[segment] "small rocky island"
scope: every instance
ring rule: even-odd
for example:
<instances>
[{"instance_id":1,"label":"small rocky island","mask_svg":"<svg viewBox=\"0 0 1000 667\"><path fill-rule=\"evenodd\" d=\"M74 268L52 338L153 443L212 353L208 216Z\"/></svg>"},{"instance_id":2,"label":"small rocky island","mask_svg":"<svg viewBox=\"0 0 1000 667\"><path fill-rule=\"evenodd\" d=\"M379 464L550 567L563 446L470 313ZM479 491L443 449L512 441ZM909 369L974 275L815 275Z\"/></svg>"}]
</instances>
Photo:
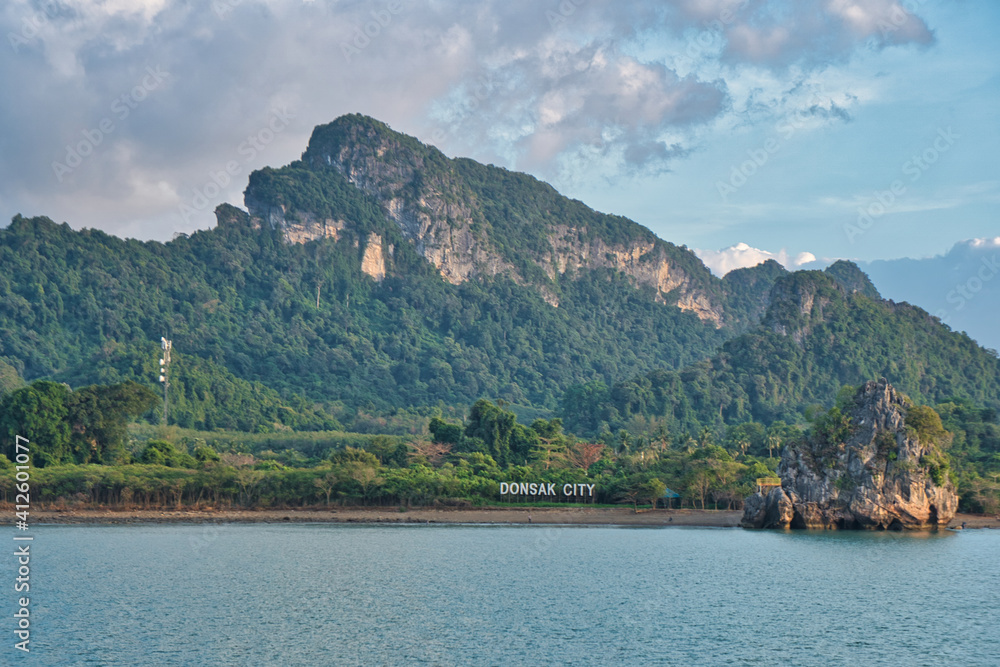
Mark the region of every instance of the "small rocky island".
<instances>
[{"instance_id":1,"label":"small rocky island","mask_svg":"<svg viewBox=\"0 0 1000 667\"><path fill-rule=\"evenodd\" d=\"M830 411L818 421L812 435L806 442L790 445L784 450L778 469L781 484L746 498L741 526L751 528L927 529L946 526L957 510L958 498L948 476L947 458L942 451L951 438L933 409L912 404L883 379L864 384L848 404Z\"/></svg>"}]
</instances>

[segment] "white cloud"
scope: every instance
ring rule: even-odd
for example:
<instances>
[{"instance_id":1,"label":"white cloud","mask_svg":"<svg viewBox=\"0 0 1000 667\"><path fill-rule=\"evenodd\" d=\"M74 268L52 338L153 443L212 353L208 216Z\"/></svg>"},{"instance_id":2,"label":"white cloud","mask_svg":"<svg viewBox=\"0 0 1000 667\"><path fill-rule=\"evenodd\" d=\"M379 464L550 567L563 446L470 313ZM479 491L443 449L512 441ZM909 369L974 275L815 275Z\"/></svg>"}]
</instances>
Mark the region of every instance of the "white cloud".
<instances>
[{"instance_id":1,"label":"white cloud","mask_svg":"<svg viewBox=\"0 0 1000 667\"><path fill-rule=\"evenodd\" d=\"M1000 247L1000 236L992 238L979 238L971 240L969 243L973 248L979 248Z\"/></svg>"},{"instance_id":2,"label":"white cloud","mask_svg":"<svg viewBox=\"0 0 1000 667\"><path fill-rule=\"evenodd\" d=\"M770 260L775 260L787 269L791 270L816 261L816 256L809 252L802 252L792 255L784 248L776 253L754 248L743 242L717 251L709 250L693 249L695 253L715 275L722 277L733 270L755 266Z\"/></svg>"},{"instance_id":3,"label":"white cloud","mask_svg":"<svg viewBox=\"0 0 1000 667\"><path fill-rule=\"evenodd\" d=\"M228 190L239 192L250 169L287 163L304 149L312 127L348 112L367 113L452 153L530 170L547 177L573 167L612 179L644 169L664 169L698 149L701 131L726 117L743 117L738 81L774 79L766 94L779 105L790 104L800 80L864 48L928 41L931 35L921 19L909 15L889 37L882 36L877 19L898 4L890 0L686 0L676 3L562 2L544 6L529 0L405 3L397 14L375 16L387 3L280 0L228 0L196 4L183 0L10 0L0 4L0 35L15 38L0 61L0 80L17 102L0 108L0 199L4 214L46 214L77 226L96 226L111 231L140 228L143 218L151 223L143 238L170 238L163 221L233 155L249 134L258 131L275 105L285 105L296 114L295 123L253 161ZM670 58L644 55L641 43L683 43L693 33L714 32L717 45L696 54L708 66L678 69ZM115 121L114 129L68 179L55 179L52 165L106 117ZM123 119L111 112L111 105L141 82L147 67L161 68L171 75ZM344 51L369 24L376 27L349 58ZM846 104L830 96L829 114ZM212 215L206 210L198 224L212 225ZM549 21L553 7L562 20Z\"/></svg>"},{"instance_id":4,"label":"white cloud","mask_svg":"<svg viewBox=\"0 0 1000 667\"><path fill-rule=\"evenodd\" d=\"M782 68L793 66L815 67L849 59L861 44L877 48L906 44L928 45L934 40L933 33L921 18L908 11L897 0L770 0L746 8L740 18L725 29L727 40L722 59L735 63L748 62L767 67Z\"/></svg>"}]
</instances>

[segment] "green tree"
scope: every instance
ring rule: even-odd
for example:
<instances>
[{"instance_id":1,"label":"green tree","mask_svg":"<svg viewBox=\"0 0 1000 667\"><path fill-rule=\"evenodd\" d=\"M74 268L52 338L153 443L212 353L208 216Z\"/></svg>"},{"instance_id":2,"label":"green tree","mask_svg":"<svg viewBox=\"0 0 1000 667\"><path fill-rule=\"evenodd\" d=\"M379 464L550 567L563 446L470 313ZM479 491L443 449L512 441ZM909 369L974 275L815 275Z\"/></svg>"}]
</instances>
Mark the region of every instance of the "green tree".
<instances>
[{"instance_id":1,"label":"green tree","mask_svg":"<svg viewBox=\"0 0 1000 667\"><path fill-rule=\"evenodd\" d=\"M381 467L377 458L373 453L349 447L335 451L329 457L338 482L338 486L346 488L354 485L360 493L359 497L363 502L367 502L373 489L382 485L385 480L379 474Z\"/></svg>"},{"instance_id":2,"label":"green tree","mask_svg":"<svg viewBox=\"0 0 1000 667\"><path fill-rule=\"evenodd\" d=\"M74 391L67 399L67 415L72 433L71 440L74 457L78 463L96 462L103 463L113 463L124 462L127 457L125 446L127 435L126 426L128 422L153 408L158 403L158 396L149 389L134 382L129 381L111 386L90 386Z\"/></svg>"},{"instance_id":3,"label":"green tree","mask_svg":"<svg viewBox=\"0 0 1000 667\"><path fill-rule=\"evenodd\" d=\"M908 429L917 436L921 443L929 446L941 443L946 440L949 434L944 427L940 416L931 406L912 406L906 411L905 424Z\"/></svg>"},{"instance_id":4,"label":"green tree","mask_svg":"<svg viewBox=\"0 0 1000 667\"><path fill-rule=\"evenodd\" d=\"M510 464L522 465L527 462L532 448L537 446L539 442L537 433L517 423L515 414L500 408L485 399L480 399L471 407L465 432L465 437L470 440L478 438L485 444L487 451L500 466L504 467Z\"/></svg>"},{"instance_id":5,"label":"green tree","mask_svg":"<svg viewBox=\"0 0 1000 667\"><path fill-rule=\"evenodd\" d=\"M0 395L11 392L24 386L24 382L16 368L0 359Z\"/></svg>"},{"instance_id":6,"label":"green tree","mask_svg":"<svg viewBox=\"0 0 1000 667\"><path fill-rule=\"evenodd\" d=\"M647 498L654 509L656 508L657 501L662 497L668 486L661 480L655 477L643 482L638 491L639 497Z\"/></svg>"},{"instance_id":7,"label":"green tree","mask_svg":"<svg viewBox=\"0 0 1000 667\"><path fill-rule=\"evenodd\" d=\"M30 441L34 466L42 467L66 461L70 458L70 426L67 418L68 414L67 403L71 393L66 385L50 381L36 381L30 385L5 395L0 400L0 433L3 437L5 454L13 460L15 453L15 436L20 436Z\"/></svg>"},{"instance_id":8,"label":"green tree","mask_svg":"<svg viewBox=\"0 0 1000 667\"><path fill-rule=\"evenodd\" d=\"M152 465L160 465L175 468L184 468L191 469L197 467L197 461L191 456L175 447L171 442L163 440L150 440L139 458L140 462Z\"/></svg>"},{"instance_id":9,"label":"green tree","mask_svg":"<svg viewBox=\"0 0 1000 667\"><path fill-rule=\"evenodd\" d=\"M448 423L438 417L431 417L429 424L429 429L435 442L445 444L460 445L464 436L462 428L460 425Z\"/></svg>"},{"instance_id":10,"label":"green tree","mask_svg":"<svg viewBox=\"0 0 1000 667\"><path fill-rule=\"evenodd\" d=\"M338 474L333 471L328 471L313 479L314 484L317 488L317 493L325 496L326 504L329 508L331 495L333 491L336 487L338 482Z\"/></svg>"}]
</instances>

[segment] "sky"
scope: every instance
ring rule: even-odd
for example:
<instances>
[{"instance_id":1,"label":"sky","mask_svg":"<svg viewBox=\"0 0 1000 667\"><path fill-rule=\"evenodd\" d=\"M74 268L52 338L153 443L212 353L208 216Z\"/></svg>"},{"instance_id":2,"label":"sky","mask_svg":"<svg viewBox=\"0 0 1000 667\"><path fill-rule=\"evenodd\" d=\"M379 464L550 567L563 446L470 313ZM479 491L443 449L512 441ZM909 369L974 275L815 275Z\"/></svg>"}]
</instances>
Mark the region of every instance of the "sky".
<instances>
[{"instance_id":1,"label":"sky","mask_svg":"<svg viewBox=\"0 0 1000 667\"><path fill-rule=\"evenodd\" d=\"M255 168L284 165L301 156L313 127L354 111L372 116L445 152L533 174L598 210L628 216L667 240L695 249L717 274L773 256L790 267L836 258L871 260L941 255L963 240L997 237L1000 196L1000 4L991 0L683 0L664 2L581 0L393 1L257 0L6 0L0 9L0 80L6 93L0 116L0 218L38 215L127 237L161 240L214 225L213 208L225 201L241 206L248 175Z\"/></svg>"}]
</instances>

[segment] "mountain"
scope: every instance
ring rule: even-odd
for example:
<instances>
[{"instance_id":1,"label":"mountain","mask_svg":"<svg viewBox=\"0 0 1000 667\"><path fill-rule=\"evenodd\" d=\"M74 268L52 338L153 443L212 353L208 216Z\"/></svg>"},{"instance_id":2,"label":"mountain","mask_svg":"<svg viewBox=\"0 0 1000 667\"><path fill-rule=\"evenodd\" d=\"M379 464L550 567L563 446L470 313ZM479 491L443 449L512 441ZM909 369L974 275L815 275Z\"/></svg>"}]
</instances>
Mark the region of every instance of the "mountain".
<instances>
[{"instance_id":1,"label":"mountain","mask_svg":"<svg viewBox=\"0 0 1000 667\"><path fill-rule=\"evenodd\" d=\"M484 395L530 411L555 409L571 387L614 388L589 415L567 411L580 429L620 422L632 414L663 414L668 403L679 422L690 425L794 414L803 401L826 402L842 384L885 375L916 397L950 392L982 402L996 399L996 361L964 337L951 334L920 309L883 302L858 266L840 262L825 273L789 273L773 261L716 278L689 249L664 241L629 219L597 212L529 176L465 159L454 159L373 119L353 114L316 128L300 161L252 173L245 194L246 211L226 204L216 209L217 227L165 243L118 239L96 230L76 231L45 218L16 217L0 237L0 369L7 369L5 386L46 377L78 386L132 380L155 387L160 336L172 338L171 421L182 426L266 431L335 427L333 419L405 410L425 415L470 405ZM634 382L672 386L653 402L629 398Z\"/></svg>"},{"instance_id":2,"label":"mountain","mask_svg":"<svg viewBox=\"0 0 1000 667\"><path fill-rule=\"evenodd\" d=\"M564 397L560 413L568 430L593 433L624 428L631 431L664 429L674 433L696 432L703 428L750 421L802 423L811 405L828 405L844 385L859 385L871 378L883 377L918 402L939 403L954 398L997 409L1000 405L1000 362L994 352L983 349L965 334L951 332L926 311L910 305L883 300L861 271L849 262L838 262L824 271L801 271L778 278L771 289L767 311L759 326L725 343L714 357L680 370L658 371L611 385L595 382L571 388Z\"/></svg>"},{"instance_id":3,"label":"mountain","mask_svg":"<svg viewBox=\"0 0 1000 667\"><path fill-rule=\"evenodd\" d=\"M1000 273L1000 237L967 240L956 244L947 253L931 257L867 261L853 260L886 298L896 301L905 301L925 309L955 331L963 331L985 347L1000 349L1000 317L1000 281L994 280ZM771 257L790 267L800 270L823 270L834 260L815 258L810 252L791 257L784 251L772 253L740 243L720 251L696 250L697 254L716 275L728 275L733 266L753 266Z\"/></svg>"},{"instance_id":4,"label":"mountain","mask_svg":"<svg viewBox=\"0 0 1000 667\"><path fill-rule=\"evenodd\" d=\"M396 132L377 120L350 114L315 129L302 159L280 169L263 169L252 175L244 197L252 225L276 228L291 244L351 234L363 254L362 271L379 282L392 272L393 256L399 240L404 240L448 282L456 286L475 279L502 278L530 288L552 306L558 307L579 275L604 269L627 277L634 286L651 290L657 302L674 306L718 327L745 325L753 316L730 301L729 283L715 279L693 252L657 238L650 230L626 218L598 213L576 200L565 198L549 185L527 175L465 159L449 159L433 147ZM363 209L362 200L374 207L372 225L362 221L357 211L344 211L347 190Z\"/></svg>"},{"instance_id":5,"label":"mountain","mask_svg":"<svg viewBox=\"0 0 1000 667\"><path fill-rule=\"evenodd\" d=\"M986 239L976 239L956 244L945 254L927 258L907 258L866 262L859 262L860 267L868 274L886 297L898 301L905 301L922 307L956 331L964 331L983 346L1000 350L1000 246L1000 237Z\"/></svg>"},{"instance_id":6,"label":"mountain","mask_svg":"<svg viewBox=\"0 0 1000 667\"><path fill-rule=\"evenodd\" d=\"M217 208L217 227L165 243L118 239L96 230L76 231L45 218L16 218L0 235L0 327L0 358L24 380L51 378L77 385L132 380L154 385L159 337L167 334L174 342L173 419L186 427L303 428L322 420L315 411L387 411L403 408L468 405L485 395L520 405L554 408L568 385L598 379L607 382L658 368L679 368L710 355L721 343L760 319L769 285L784 271L771 264L720 281L688 249L667 243L628 219L598 213L531 177L445 155L368 117L348 116L316 129L302 159L282 168L254 171L245 194L246 212L226 204ZM257 401L238 420L226 413L236 399Z\"/></svg>"}]
</instances>

